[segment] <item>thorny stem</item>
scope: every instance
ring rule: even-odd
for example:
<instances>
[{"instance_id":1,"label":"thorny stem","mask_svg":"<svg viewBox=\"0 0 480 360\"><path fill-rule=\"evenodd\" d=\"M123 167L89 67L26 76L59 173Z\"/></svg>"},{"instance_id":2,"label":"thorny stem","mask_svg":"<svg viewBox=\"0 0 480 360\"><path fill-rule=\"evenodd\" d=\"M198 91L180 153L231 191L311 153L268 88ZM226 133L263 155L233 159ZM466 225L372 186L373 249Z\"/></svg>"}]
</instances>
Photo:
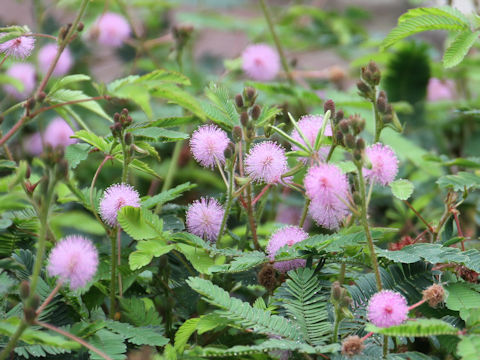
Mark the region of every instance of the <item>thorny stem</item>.
<instances>
[{"instance_id":1,"label":"thorny stem","mask_svg":"<svg viewBox=\"0 0 480 360\"><path fill-rule=\"evenodd\" d=\"M55 296L58 292L63 283L61 280L59 280L56 286L44 301L38 308L36 311L36 316L39 316L42 312Z\"/></svg>"},{"instance_id":2,"label":"thorny stem","mask_svg":"<svg viewBox=\"0 0 480 360\"><path fill-rule=\"evenodd\" d=\"M260 4L263 13L268 25L271 34L274 41L281 60L282 66L287 76L289 82L292 86L294 83L294 79L291 72L281 43L276 33L270 12L264 0L260 0Z\"/></svg>"},{"instance_id":3,"label":"thorny stem","mask_svg":"<svg viewBox=\"0 0 480 360\"><path fill-rule=\"evenodd\" d=\"M433 228L421 215L407 200L403 200L403 201L415 214L426 226L428 230L429 231L433 234L434 233L434 229Z\"/></svg>"},{"instance_id":4,"label":"thorny stem","mask_svg":"<svg viewBox=\"0 0 480 360\"><path fill-rule=\"evenodd\" d=\"M269 188L270 188L271 184L267 184L254 199L252 205L255 205L258 201L265 193Z\"/></svg>"},{"instance_id":5,"label":"thorny stem","mask_svg":"<svg viewBox=\"0 0 480 360\"><path fill-rule=\"evenodd\" d=\"M41 322L37 320L35 323L40 326L48 329L58 333L64 336L77 342L86 348L97 354L101 357L106 360L112 360L108 355L103 352L87 342L80 338L61 329L47 323Z\"/></svg>"}]
</instances>

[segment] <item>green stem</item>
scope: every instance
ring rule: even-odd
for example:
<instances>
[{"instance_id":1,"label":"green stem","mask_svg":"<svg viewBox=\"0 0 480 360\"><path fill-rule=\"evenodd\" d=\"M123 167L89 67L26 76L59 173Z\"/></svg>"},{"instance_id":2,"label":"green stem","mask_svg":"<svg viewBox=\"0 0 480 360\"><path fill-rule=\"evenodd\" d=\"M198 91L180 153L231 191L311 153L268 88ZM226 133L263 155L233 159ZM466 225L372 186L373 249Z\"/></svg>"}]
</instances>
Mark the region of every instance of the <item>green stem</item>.
<instances>
[{"instance_id":1,"label":"green stem","mask_svg":"<svg viewBox=\"0 0 480 360\"><path fill-rule=\"evenodd\" d=\"M382 129L383 129L383 123L381 118L380 115L376 101L376 89L373 90L375 90L373 96L370 100L372 104L374 112L375 118L375 138L374 143L375 143L379 142Z\"/></svg>"},{"instance_id":2,"label":"green stem","mask_svg":"<svg viewBox=\"0 0 480 360\"><path fill-rule=\"evenodd\" d=\"M4 349L0 353L0 360L5 360L15 348L16 344L21 336L28 326L29 325L23 319L22 321Z\"/></svg>"},{"instance_id":3,"label":"green stem","mask_svg":"<svg viewBox=\"0 0 480 360\"><path fill-rule=\"evenodd\" d=\"M366 193L365 184L362 172L362 168L361 164L357 164L358 174L358 178L360 190L361 200L361 222L363 226L366 235L369 248L372 265L374 270L377 287L378 291L382 291L382 283L379 268L375 251L374 246L373 240L368 222L368 212L366 204Z\"/></svg>"},{"instance_id":4,"label":"green stem","mask_svg":"<svg viewBox=\"0 0 480 360\"><path fill-rule=\"evenodd\" d=\"M219 244L218 243L221 239L223 235L226 224L231 207L233 200L234 184L233 179L234 181L234 173L235 167L233 164L232 167L231 171L229 175L229 185L227 191L227 196L225 208L225 212L223 217L219 233L217 240L217 245Z\"/></svg>"},{"instance_id":5,"label":"green stem","mask_svg":"<svg viewBox=\"0 0 480 360\"><path fill-rule=\"evenodd\" d=\"M302 228L303 228L306 218L308 212L308 208L310 203L310 199L306 199L305 202L302 212L301 218L299 223L299 227Z\"/></svg>"},{"instance_id":6,"label":"green stem","mask_svg":"<svg viewBox=\"0 0 480 360\"><path fill-rule=\"evenodd\" d=\"M338 341L338 334L340 322L340 317L338 313L338 310L336 309L335 313L335 318L334 329L332 337L332 342L335 343ZM338 306L337 304L336 308Z\"/></svg>"},{"instance_id":7,"label":"green stem","mask_svg":"<svg viewBox=\"0 0 480 360\"><path fill-rule=\"evenodd\" d=\"M171 186L178 168L178 163L183 145L183 141L179 141L175 143L175 145L171 160L161 191L163 192L169 189ZM161 205L157 205L155 212L158 213L161 209Z\"/></svg>"},{"instance_id":8,"label":"green stem","mask_svg":"<svg viewBox=\"0 0 480 360\"><path fill-rule=\"evenodd\" d=\"M344 261L341 265L339 277L338 281L340 284L341 286L343 283L345 278L346 268L346 264Z\"/></svg>"},{"instance_id":9,"label":"green stem","mask_svg":"<svg viewBox=\"0 0 480 360\"><path fill-rule=\"evenodd\" d=\"M127 148L124 140L122 136L121 142L123 157L122 177L122 183L125 184L127 183L128 173L129 159L129 152Z\"/></svg>"},{"instance_id":10,"label":"green stem","mask_svg":"<svg viewBox=\"0 0 480 360\"><path fill-rule=\"evenodd\" d=\"M291 85L295 84L294 83L294 79L291 72L281 43L276 33L271 15L267 6L264 0L260 0L260 5L263 13L268 25L271 34L274 41L281 60L282 66L284 70Z\"/></svg>"},{"instance_id":11,"label":"green stem","mask_svg":"<svg viewBox=\"0 0 480 360\"><path fill-rule=\"evenodd\" d=\"M114 318L115 314L116 292L116 276L117 266L116 243L116 234L112 234L111 239L111 273L110 296L110 318Z\"/></svg>"}]
</instances>

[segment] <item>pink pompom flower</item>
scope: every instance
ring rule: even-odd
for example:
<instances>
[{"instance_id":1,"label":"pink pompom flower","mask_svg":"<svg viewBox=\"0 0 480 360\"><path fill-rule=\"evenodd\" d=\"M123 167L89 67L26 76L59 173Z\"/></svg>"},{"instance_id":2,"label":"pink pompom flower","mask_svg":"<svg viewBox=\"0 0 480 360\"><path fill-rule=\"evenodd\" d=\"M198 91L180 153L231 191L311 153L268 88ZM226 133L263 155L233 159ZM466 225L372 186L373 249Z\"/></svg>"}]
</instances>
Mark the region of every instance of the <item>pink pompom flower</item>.
<instances>
[{"instance_id":1,"label":"pink pompom flower","mask_svg":"<svg viewBox=\"0 0 480 360\"><path fill-rule=\"evenodd\" d=\"M398 159L392 149L388 145L384 145L380 143L376 143L366 148L365 153L367 158L371 164L371 169L364 169L364 175L367 180L385 186L392 182L395 178L398 172Z\"/></svg>"},{"instance_id":2,"label":"pink pompom flower","mask_svg":"<svg viewBox=\"0 0 480 360\"><path fill-rule=\"evenodd\" d=\"M22 36L0 43L0 53L4 53L6 57L7 56L11 56L18 59L24 59L30 55L34 48L35 42L35 38L32 36ZM0 37L6 36L6 33L0 33Z\"/></svg>"},{"instance_id":3,"label":"pink pompom flower","mask_svg":"<svg viewBox=\"0 0 480 360\"><path fill-rule=\"evenodd\" d=\"M255 44L247 47L242 54L242 67L244 72L251 78L258 81L269 81L274 79L280 70L280 58L276 51L268 45L264 44Z\"/></svg>"},{"instance_id":4,"label":"pink pompom flower","mask_svg":"<svg viewBox=\"0 0 480 360\"><path fill-rule=\"evenodd\" d=\"M100 203L100 214L104 222L111 227L118 225L117 218L118 210L126 206L136 207L136 208L140 207L140 198L138 193L131 185L120 183L122 184L115 184L106 189Z\"/></svg>"},{"instance_id":5,"label":"pink pompom flower","mask_svg":"<svg viewBox=\"0 0 480 360\"><path fill-rule=\"evenodd\" d=\"M215 125L204 125L200 127L192 134L190 142L190 147L194 157L202 166L214 169L216 165L215 157L221 165L225 163L225 157L224 153L228 146L229 142L230 142L226 132Z\"/></svg>"},{"instance_id":6,"label":"pink pompom flower","mask_svg":"<svg viewBox=\"0 0 480 360\"><path fill-rule=\"evenodd\" d=\"M74 135L74 132L68 123L64 119L57 117L52 120L47 127L44 134L44 140L45 144L48 144L54 148L58 146L64 148L69 145L76 143L77 139L72 139L71 136Z\"/></svg>"},{"instance_id":7,"label":"pink pompom flower","mask_svg":"<svg viewBox=\"0 0 480 360\"><path fill-rule=\"evenodd\" d=\"M311 201L309 208L309 212L313 219L320 225L330 229L337 229L341 221L348 215L349 211L346 202L348 201L349 187L348 180L345 174L336 166L332 164L320 164L309 169L304 180L304 184L307 195Z\"/></svg>"},{"instance_id":8,"label":"pink pompom flower","mask_svg":"<svg viewBox=\"0 0 480 360\"><path fill-rule=\"evenodd\" d=\"M120 47L123 43L123 42L129 38L131 31L130 25L126 19L122 15L115 13L109 12L102 15L97 21L96 27L95 31L98 31L98 36L97 40L100 44L112 47Z\"/></svg>"},{"instance_id":9,"label":"pink pompom flower","mask_svg":"<svg viewBox=\"0 0 480 360\"><path fill-rule=\"evenodd\" d=\"M75 290L83 287L92 279L96 272L99 263L97 250L90 240L78 235L74 235L66 237L56 244L50 254L48 262L47 270L50 276L58 276L60 281L69 283L71 289Z\"/></svg>"},{"instance_id":10,"label":"pink pompom flower","mask_svg":"<svg viewBox=\"0 0 480 360\"><path fill-rule=\"evenodd\" d=\"M323 125L323 117L318 115L306 115L299 119L298 124L297 124L301 131L308 141L311 147L313 148L318 134L320 132ZM317 156L319 160L323 161L327 158L330 147L328 146L322 146L317 152ZM298 142L304 145L307 145L296 129L294 129L291 134L291 137ZM327 124L325 128L324 136L332 136L332 130L330 124ZM296 145L292 143L292 150L297 151L302 150ZM305 164L308 159L306 158L301 158Z\"/></svg>"},{"instance_id":11,"label":"pink pompom flower","mask_svg":"<svg viewBox=\"0 0 480 360\"><path fill-rule=\"evenodd\" d=\"M47 44L40 49L38 55L38 61L39 67L41 72L46 73L50 67L56 56L58 48L56 44ZM62 53L57 63L53 72L53 76L62 76L67 74L70 70L73 64L73 58L71 53L69 49L65 48Z\"/></svg>"},{"instance_id":12,"label":"pink pompom flower","mask_svg":"<svg viewBox=\"0 0 480 360\"><path fill-rule=\"evenodd\" d=\"M35 132L37 133L34 133L28 137L23 141L23 147L24 149L29 155L33 156L37 156L41 154L43 150L43 141L40 132Z\"/></svg>"},{"instance_id":13,"label":"pink pompom flower","mask_svg":"<svg viewBox=\"0 0 480 360\"><path fill-rule=\"evenodd\" d=\"M216 199L210 198L202 198L193 202L189 207L186 214L186 223L188 232L203 238L211 242L215 242L219 234L222 221L225 213L224 209Z\"/></svg>"},{"instance_id":14,"label":"pink pompom flower","mask_svg":"<svg viewBox=\"0 0 480 360\"><path fill-rule=\"evenodd\" d=\"M455 97L455 83L451 80L447 80L443 81L437 78L430 78L429 82L427 86L427 100L430 101L453 100Z\"/></svg>"},{"instance_id":15,"label":"pink pompom flower","mask_svg":"<svg viewBox=\"0 0 480 360\"><path fill-rule=\"evenodd\" d=\"M7 75L20 81L23 85L23 90L19 91L12 85L8 84L5 84L4 87L5 92L19 100L23 100L30 94L31 94L35 87L36 81L35 69L34 66L28 63L16 63L11 66L6 72L6 76Z\"/></svg>"},{"instance_id":16,"label":"pink pompom flower","mask_svg":"<svg viewBox=\"0 0 480 360\"><path fill-rule=\"evenodd\" d=\"M287 159L283 148L274 142L270 141L267 141L256 144L251 150L245 159L245 168L247 173L251 178L253 180L257 182L264 182L268 184L274 184L281 181L281 177L288 169Z\"/></svg>"},{"instance_id":17,"label":"pink pompom flower","mask_svg":"<svg viewBox=\"0 0 480 360\"><path fill-rule=\"evenodd\" d=\"M280 229L274 232L271 236L266 248L267 253L271 261L275 261L275 256L279 249L287 245L290 247L294 244L304 240L309 237L308 233L296 226L288 226ZM294 260L282 261L273 263L274 268L283 273L299 267L304 267L307 262L303 259L296 259Z\"/></svg>"},{"instance_id":18,"label":"pink pompom flower","mask_svg":"<svg viewBox=\"0 0 480 360\"><path fill-rule=\"evenodd\" d=\"M407 319L409 310L407 302L404 296L396 292L388 290L383 290L371 296L367 309L367 315L370 322L376 326L384 328L402 324Z\"/></svg>"}]
</instances>

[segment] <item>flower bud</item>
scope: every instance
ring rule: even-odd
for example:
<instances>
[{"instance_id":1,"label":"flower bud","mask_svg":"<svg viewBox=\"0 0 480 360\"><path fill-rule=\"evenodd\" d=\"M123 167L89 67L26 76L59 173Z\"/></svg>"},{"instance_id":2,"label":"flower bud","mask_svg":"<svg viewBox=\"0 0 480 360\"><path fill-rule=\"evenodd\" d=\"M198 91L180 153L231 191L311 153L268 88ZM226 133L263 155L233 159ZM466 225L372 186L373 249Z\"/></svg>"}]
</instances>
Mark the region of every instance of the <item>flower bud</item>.
<instances>
[{"instance_id":1,"label":"flower bud","mask_svg":"<svg viewBox=\"0 0 480 360\"><path fill-rule=\"evenodd\" d=\"M377 100L377 105L378 109L381 113L385 113L387 108L387 102L385 97L381 97L379 96Z\"/></svg>"},{"instance_id":2,"label":"flower bud","mask_svg":"<svg viewBox=\"0 0 480 360\"><path fill-rule=\"evenodd\" d=\"M334 118L335 116L335 104L333 100L329 99L324 104L324 113L326 113L329 109L331 113L331 117Z\"/></svg>"},{"instance_id":3,"label":"flower bud","mask_svg":"<svg viewBox=\"0 0 480 360\"><path fill-rule=\"evenodd\" d=\"M235 145L231 142L230 141L227 147L224 152L225 158L229 158L232 157L235 152Z\"/></svg>"},{"instance_id":4,"label":"flower bud","mask_svg":"<svg viewBox=\"0 0 480 360\"><path fill-rule=\"evenodd\" d=\"M354 356L359 354L364 350L365 346L362 339L358 336L356 335L352 335L354 336L349 336L343 340L341 350L342 355L349 356Z\"/></svg>"},{"instance_id":5,"label":"flower bud","mask_svg":"<svg viewBox=\"0 0 480 360\"><path fill-rule=\"evenodd\" d=\"M336 139L337 143L342 143L343 139L343 133L341 131L337 131L336 134Z\"/></svg>"},{"instance_id":6,"label":"flower bud","mask_svg":"<svg viewBox=\"0 0 480 360\"><path fill-rule=\"evenodd\" d=\"M246 87L244 90L244 99L246 103L246 106L252 106L255 102L257 95L256 90L252 87Z\"/></svg>"},{"instance_id":7,"label":"flower bud","mask_svg":"<svg viewBox=\"0 0 480 360\"><path fill-rule=\"evenodd\" d=\"M431 307L435 307L439 304L443 302L445 298L445 291L443 287L439 284L434 284L422 291L423 297L423 298Z\"/></svg>"},{"instance_id":8,"label":"flower bud","mask_svg":"<svg viewBox=\"0 0 480 360\"><path fill-rule=\"evenodd\" d=\"M29 297L30 293L30 285L28 281L25 280L21 282L20 287L20 298L23 300L27 299Z\"/></svg>"},{"instance_id":9,"label":"flower bud","mask_svg":"<svg viewBox=\"0 0 480 360\"><path fill-rule=\"evenodd\" d=\"M361 94L361 95L366 96L371 92L370 86L363 81L361 80L360 79L357 83L357 87Z\"/></svg>"},{"instance_id":10,"label":"flower bud","mask_svg":"<svg viewBox=\"0 0 480 360\"><path fill-rule=\"evenodd\" d=\"M45 99L47 95L46 94L44 91L42 91L37 95L36 100L40 103L42 103Z\"/></svg>"},{"instance_id":11,"label":"flower bud","mask_svg":"<svg viewBox=\"0 0 480 360\"><path fill-rule=\"evenodd\" d=\"M235 143L237 143L241 141L243 136L241 127L239 126L235 126L232 131L232 137Z\"/></svg>"},{"instance_id":12,"label":"flower bud","mask_svg":"<svg viewBox=\"0 0 480 360\"><path fill-rule=\"evenodd\" d=\"M115 113L113 118L115 123L118 123L120 120L120 115L119 113Z\"/></svg>"},{"instance_id":13,"label":"flower bud","mask_svg":"<svg viewBox=\"0 0 480 360\"><path fill-rule=\"evenodd\" d=\"M35 308L27 307L25 308L24 309L24 317L27 323L31 325L35 323L36 317L37 317Z\"/></svg>"},{"instance_id":14,"label":"flower bud","mask_svg":"<svg viewBox=\"0 0 480 360\"><path fill-rule=\"evenodd\" d=\"M78 32L82 32L84 28L84 26L83 22L79 22L77 26L77 30Z\"/></svg>"},{"instance_id":15,"label":"flower bud","mask_svg":"<svg viewBox=\"0 0 480 360\"><path fill-rule=\"evenodd\" d=\"M133 137L131 133L129 132L127 132L124 137L125 144L127 145L131 145L133 141Z\"/></svg>"},{"instance_id":16,"label":"flower bud","mask_svg":"<svg viewBox=\"0 0 480 360\"><path fill-rule=\"evenodd\" d=\"M258 120L259 117L261 113L261 107L257 104L255 104L252 109L251 112L251 116L253 120Z\"/></svg>"},{"instance_id":17,"label":"flower bud","mask_svg":"<svg viewBox=\"0 0 480 360\"><path fill-rule=\"evenodd\" d=\"M334 124L337 124L338 123L344 118L344 114L343 110L339 109L336 113L334 119Z\"/></svg>"},{"instance_id":18,"label":"flower bud","mask_svg":"<svg viewBox=\"0 0 480 360\"><path fill-rule=\"evenodd\" d=\"M249 122L249 118L248 113L244 111L240 115L240 121L242 125L242 126L247 127L247 126Z\"/></svg>"},{"instance_id":19,"label":"flower bud","mask_svg":"<svg viewBox=\"0 0 480 360\"><path fill-rule=\"evenodd\" d=\"M349 133L345 135L344 139L346 147L352 149L355 147L355 138L351 133L350 135Z\"/></svg>"},{"instance_id":20,"label":"flower bud","mask_svg":"<svg viewBox=\"0 0 480 360\"><path fill-rule=\"evenodd\" d=\"M237 94L236 96L235 94L235 103L238 109L239 108L243 108L244 106L243 98L241 94Z\"/></svg>"},{"instance_id":21,"label":"flower bud","mask_svg":"<svg viewBox=\"0 0 480 360\"><path fill-rule=\"evenodd\" d=\"M247 126L247 136L249 139L253 139L255 136L255 128L253 124L253 123L250 122Z\"/></svg>"},{"instance_id":22,"label":"flower bud","mask_svg":"<svg viewBox=\"0 0 480 360\"><path fill-rule=\"evenodd\" d=\"M347 134L349 131L349 121L345 120L340 121L339 126L340 131L345 134Z\"/></svg>"},{"instance_id":23,"label":"flower bud","mask_svg":"<svg viewBox=\"0 0 480 360\"><path fill-rule=\"evenodd\" d=\"M275 289L277 282L276 276L276 272L272 265L268 264L265 264L262 268L258 274L258 283L264 287L268 290L271 291Z\"/></svg>"},{"instance_id":24,"label":"flower bud","mask_svg":"<svg viewBox=\"0 0 480 360\"><path fill-rule=\"evenodd\" d=\"M337 281L336 281L332 284L331 291L331 299L337 302L341 299L342 292L342 288L339 282Z\"/></svg>"},{"instance_id":25,"label":"flower bud","mask_svg":"<svg viewBox=\"0 0 480 360\"><path fill-rule=\"evenodd\" d=\"M358 138L356 142L356 148L357 150L362 151L365 149L365 142L362 138Z\"/></svg>"},{"instance_id":26,"label":"flower bud","mask_svg":"<svg viewBox=\"0 0 480 360\"><path fill-rule=\"evenodd\" d=\"M360 151L357 149L355 149L353 155L354 159L357 161L361 161L362 159L362 151Z\"/></svg>"},{"instance_id":27,"label":"flower bud","mask_svg":"<svg viewBox=\"0 0 480 360\"><path fill-rule=\"evenodd\" d=\"M35 106L36 102L36 101L33 97L28 99L25 105L26 108L30 110Z\"/></svg>"}]
</instances>

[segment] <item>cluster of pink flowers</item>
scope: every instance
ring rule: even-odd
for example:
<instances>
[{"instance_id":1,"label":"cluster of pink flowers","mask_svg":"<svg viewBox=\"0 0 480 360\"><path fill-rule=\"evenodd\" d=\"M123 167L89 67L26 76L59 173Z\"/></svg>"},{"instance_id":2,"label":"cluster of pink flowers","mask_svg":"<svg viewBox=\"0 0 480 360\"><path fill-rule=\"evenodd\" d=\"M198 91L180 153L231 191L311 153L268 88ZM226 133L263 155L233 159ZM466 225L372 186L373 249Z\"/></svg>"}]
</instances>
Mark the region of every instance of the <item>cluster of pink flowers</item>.
<instances>
[{"instance_id":1,"label":"cluster of pink flowers","mask_svg":"<svg viewBox=\"0 0 480 360\"><path fill-rule=\"evenodd\" d=\"M33 134L24 141L24 149L31 155L35 156L42 153L44 145L49 145L54 148L59 147L65 148L69 145L77 142L77 140L70 137L74 135L74 131L66 121L60 117L56 117L48 125L43 134L39 132Z\"/></svg>"},{"instance_id":2,"label":"cluster of pink flowers","mask_svg":"<svg viewBox=\"0 0 480 360\"><path fill-rule=\"evenodd\" d=\"M383 290L371 296L367 309L367 315L370 322L378 327L387 327L399 325L407 319L409 310L407 302L404 296L396 292L388 290Z\"/></svg>"},{"instance_id":3,"label":"cluster of pink flowers","mask_svg":"<svg viewBox=\"0 0 480 360\"><path fill-rule=\"evenodd\" d=\"M114 227L118 225L117 218L118 211L122 208L126 206L136 207L136 208L140 207L140 198L138 192L130 185L121 183L123 184L115 184L106 189L100 203L100 214L104 222L109 226Z\"/></svg>"},{"instance_id":4,"label":"cluster of pink flowers","mask_svg":"<svg viewBox=\"0 0 480 360\"><path fill-rule=\"evenodd\" d=\"M126 40L130 37L131 29L129 24L127 20L121 15L116 13L108 12L99 17L96 22L96 25L93 31L97 37L98 44L116 48L121 46L125 40Z\"/></svg>"},{"instance_id":5,"label":"cluster of pink flowers","mask_svg":"<svg viewBox=\"0 0 480 360\"><path fill-rule=\"evenodd\" d=\"M224 208L220 204L216 199L210 198L202 198L193 202L189 207L186 214L186 220L187 230L191 233L214 243L217 239L225 212Z\"/></svg>"},{"instance_id":6,"label":"cluster of pink flowers","mask_svg":"<svg viewBox=\"0 0 480 360\"><path fill-rule=\"evenodd\" d=\"M364 176L368 181L385 186L392 182L395 178L398 172L398 160L393 150L388 145L384 145L380 143L376 143L366 148L365 153L367 158L371 164L371 169L364 169Z\"/></svg>"},{"instance_id":7,"label":"cluster of pink flowers","mask_svg":"<svg viewBox=\"0 0 480 360\"><path fill-rule=\"evenodd\" d=\"M304 230L296 226L287 226L276 231L272 234L270 239L266 248L267 253L271 261L275 261L275 256L279 250L281 248L288 245L290 247L294 244L304 240L310 236ZM273 263L274 268L283 273L299 267L304 267L307 262L303 259L296 259L294 260L282 261Z\"/></svg>"},{"instance_id":8,"label":"cluster of pink flowers","mask_svg":"<svg viewBox=\"0 0 480 360\"><path fill-rule=\"evenodd\" d=\"M0 53L2 53L6 56L10 56L19 59L24 59L29 56L32 52L34 48L35 42L35 38L32 36L22 36L0 43ZM6 33L0 33L0 37L6 36Z\"/></svg>"},{"instance_id":9,"label":"cluster of pink flowers","mask_svg":"<svg viewBox=\"0 0 480 360\"><path fill-rule=\"evenodd\" d=\"M227 148L230 141L226 132L214 125L204 125L200 127L192 134L190 142L190 147L194 157L202 166L214 169L216 165L216 158L220 164L225 164L225 157L224 153Z\"/></svg>"},{"instance_id":10,"label":"cluster of pink flowers","mask_svg":"<svg viewBox=\"0 0 480 360\"><path fill-rule=\"evenodd\" d=\"M245 168L247 173L253 181L271 184L279 183L283 174L288 171L288 164L284 149L273 141L266 141L254 145L245 159Z\"/></svg>"},{"instance_id":11,"label":"cluster of pink flowers","mask_svg":"<svg viewBox=\"0 0 480 360\"><path fill-rule=\"evenodd\" d=\"M304 182L306 193L311 201L309 208L309 212L313 219L320 225L330 229L337 229L342 220L347 216L349 212L346 204L348 200L349 186L347 178L337 166L330 164L320 164L309 169L305 177Z\"/></svg>"},{"instance_id":12,"label":"cluster of pink flowers","mask_svg":"<svg viewBox=\"0 0 480 360\"><path fill-rule=\"evenodd\" d=\"M96 272L99 263L97 250L90 240L81 236L75 235L66 237L57 243L50 253L47 269L49 275L53 277L58 276L60 281L69 283L70 288L73 290L84 287L92 279Z\"/></svg>"},{"instance_id":13,"label":"cluster of pink flowers","mask_svg":"<svg viewBox=\"0 0 480 360\"><path fill-rule=\"evenodd\" d=\"M304 115L298 122L298 126L303 135L305 136L308 141L310 146L313 148L318 134L321 130L323 125L323 117L318 115ZM329 150L330 146L323 146L317 151L317 155L318 159L322 161L326 160ZM302 137L295 128L291 133L291 137L296 141L303 145L307 145ZM325 128L324 136L332 136L332 132L331 125L327 124ZM296 151L301 150L296 144L292 144L292 150ZM304 163L306 163L308 159L306 158L301 158Z\"/></svg>"},{"instance_id":14,"label":"cluster of pink flowers","mask_svg":"<svg viewBox=\"0 0 480 360\"><path fill-rule=\"evenodd\" d=\"M259 81L269 81L274 79L280 70L280 58L276 51L271 47L265 44L255 44L247 47L242 54L242 64L243 70L251 79Z\"/></svg>"}]
</instances>

